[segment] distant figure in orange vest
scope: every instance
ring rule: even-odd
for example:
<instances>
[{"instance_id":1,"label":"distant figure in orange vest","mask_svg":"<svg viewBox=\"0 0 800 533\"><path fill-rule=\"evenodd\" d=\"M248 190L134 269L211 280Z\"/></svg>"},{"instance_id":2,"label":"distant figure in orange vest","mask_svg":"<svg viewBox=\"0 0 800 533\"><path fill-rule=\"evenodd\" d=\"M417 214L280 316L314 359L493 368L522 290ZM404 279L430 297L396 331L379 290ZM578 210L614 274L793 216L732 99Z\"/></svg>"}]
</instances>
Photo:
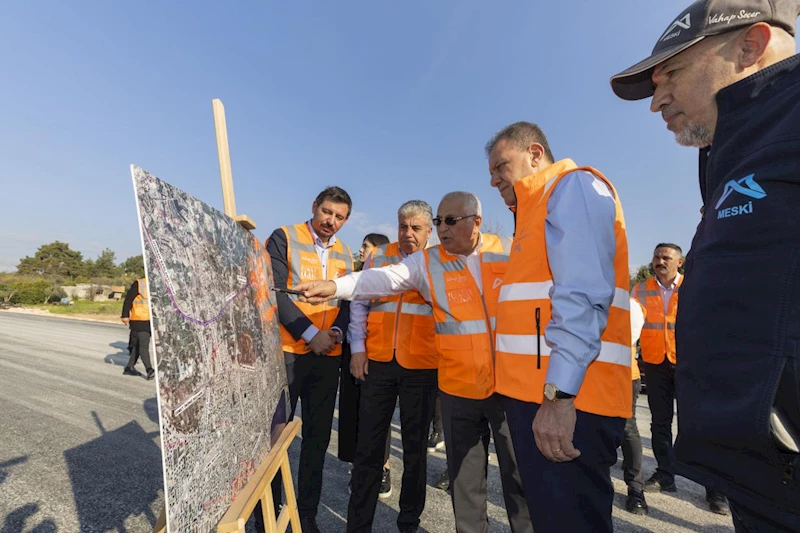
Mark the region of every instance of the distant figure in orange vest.
<instances>
[{"instance_id":1,"label":"distant figure in orange vest","mask_svg":"<svg viewBox=\"0 0 800 533\"><path fill-rule=\"evenodd\" d=\"M148 380L154 379L155 373L151 365L149 350L151 335L151 331L148 287L146 278L135 280L127 293L123 306L121 318L123 322L130 327L130 338L129 342L130 358L123 372L124 375L140 376L139 372L135 370L135 364L140 357L146 369L146 375Z\"/></svg>"},{"instance_id":2,"label":"distant figure in orange vest","mask_svg":"<svg viewBox=\"0 0 800 533\"><path fill-rule=\"evenodd\" d=\"M497 299L506 270L511 239L481 233L482 214L480 200L469 192L450 192L443 197L433 220L441 244L413 253L395 265L371 269L335 280L300 284L296 289L306 291L302 300L318 303L334 297L358 300L380 298L415 290L432 306L435 325L435 345L439 353L438 378L456 529L457 533L488 533L486 481L490 435L494 436L508 518L513 533L529 533L533 531L508 426L499 397L495 394L494 343ZM417 531L416 527L400 531Z\"/></svg>"},{"instance_id":3,"label":"distant figure in orange vest","mask_svg":"<svg viewBox=\"0 0 800 533\"><path fill-rule=\"evenodd\" d=\"M507 272L500 291L497 313L496 390L505 397L505 408L535 532L611 532L614 491L609 470L616 461L616 449L622 444L625 422L631 415L631 339L628 252L625 223L618 195L611 183L597 170L578 166L570 159L554 160L544 133L534 124L520 121L501 130L486 144L491 186L496 187L508 207L516 211L516 229Z\"/></svg>"},{"instance_id":4,"label":"distant figure in orange vest","mask_svg":"<svg viewBox=\"0 0 800 533\"><path fill-rule=\"evenodd\" d=\"M651 431L652 448L659 467L645 484L645 492L676 492L672 426L675 400L675 375L676 355L675 330L680 288L684 280L678 269L683 265L682 250L677 244L661 243L655 247L652 264L655 276L640 283L633 290L632 297L637 299L646 310L646 321L639 339L647 384L647 396L652 416ZM728 514L728 506L724 496L717 491L707 490L707 500L712 511L719 514Z\"/></svg>"},{"instance_id":5,"label":"distant figure in orange vest","mask_svg":"<svg viewBox=\"0 0 800 533\"><path fill-rule=\"evenodd\" d=\"M317 509L320 501L325 456L330 439L341 362L342 342L349 323L349 307L336 300L322 306L314 306L300 301L296 295L278 292L276 294L290 400L289 420L293 420L298 400L302 401L303 413L302 438L299 466L297 503L302 530L311 533L319 532L316 522ZM275 287L292 289L306 280L338 278L353 271L353 259L350 249L336 238L336 234L348 220L352 210L352 201L347 192L339 187L328 187L318 194L311 207L312 219L297 224L276 229L267 241L266 249L271 257ZM273 487L273 495L278 503L280 481L277 477Z\"/></svg>"}]
</instances>

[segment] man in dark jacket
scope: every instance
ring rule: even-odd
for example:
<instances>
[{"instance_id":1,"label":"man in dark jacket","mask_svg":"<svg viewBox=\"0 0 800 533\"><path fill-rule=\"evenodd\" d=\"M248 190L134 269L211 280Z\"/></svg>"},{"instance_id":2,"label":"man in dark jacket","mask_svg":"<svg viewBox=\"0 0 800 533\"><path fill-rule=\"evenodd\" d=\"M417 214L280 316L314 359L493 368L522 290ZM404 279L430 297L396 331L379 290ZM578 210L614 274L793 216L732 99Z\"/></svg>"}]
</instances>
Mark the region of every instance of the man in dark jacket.
<instances>
[{"instance_id":1,"label":"man in dark jacket","mask_svg":"<svg viewBox=\"0 0 800 533\"><path fill-rule=\"evenodd\" d=\"M702 149L700 183L704 209L687 262L676 326L677 349L681 354L675 373L676 393L680 406L675 453L680 473L707 486L716 487L729 497L736 531L800 531L800 255L800 55L795 55L794 35L800 4L797 0L701 0L683 11L660 37L650 57L611 79L613 91L623 99L634 100L652 96L651 111L660 112L679 144Z\"/></svg>"},{"instance_id":2,"label":"man in dark jacket","mask_svg":"<svg viewBox=\"0 0 800 533\"><path fill-rule=\"evenodd\" d=\"M282 292L277 292L277 304L291 406L289 420L294 417L298 399L302 404L303 419L297 502L301 525L303 532L314 533L319 531L316 521L317 510L320 500L325 456L330 439L341 361L342 343L349 324L349 307L335 301L325 306L315 306L299 302L297 296ZM329 187L320 192L312 204L311 219L297 224L276 229L267 241L266 249L271 258L275 287L282 289L291 289L303 281L320 278L333 279L353 272L353 259L349 248L334 236L348 220L353 203L347 192L338 187ZM277 483L272 485L274 497L279 495Z\"/></svg>"}]
</instances>

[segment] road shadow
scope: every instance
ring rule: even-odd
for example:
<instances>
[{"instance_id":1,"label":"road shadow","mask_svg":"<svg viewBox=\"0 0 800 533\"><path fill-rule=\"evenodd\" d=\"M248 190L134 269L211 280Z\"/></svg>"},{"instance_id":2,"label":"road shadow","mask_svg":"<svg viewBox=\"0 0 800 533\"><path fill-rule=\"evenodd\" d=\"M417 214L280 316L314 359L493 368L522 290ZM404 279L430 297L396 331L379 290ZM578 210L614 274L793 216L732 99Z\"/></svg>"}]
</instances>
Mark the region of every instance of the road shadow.
<instances>
[{"instance_id":1,"label":"road shadow","mask_svg":"<svg viewBox=\"0 0 800 533\"><path fill-rule=\"evenodd\" d=\"M130 355L129 350L129 344L123 341L116 341L108 345L112 348L117 350L116 352L109 354L104 357L104 363L125 367L128 361Z\"/></svg>"},{"instance_id":2,"label":"road shadow","mask_svg":"<svg viewBox=\"0 0 800 533\"><path fill-rule=\"evenodd\" d=\"M8 477L10 473L9 469L14 466L27 462L28 458L27 456L21 456L16 458L0 463L0 484L2 484Z\"/></svg>"},{"instance_id":3,"label":"road shadow","mask_svg":"<svg viewBox=\"0 0 800 533\"><path fill-rule=\"evenodd\" d=\"M110 530L127 533L125 522L128 517L144 515L152 527L156 521L152 505L163 497L163 482L161 449L152 441L157 432L147 433L136 420L112 431L106 431L97 414L92 412L101 433L100 437L64 452L65 459L72 487L81 532L106 531ZM153 399L145 400L145 409L151 417Z\"/></svg>"},{"instance_id":4,"label":"road shadow","mask_svg":"<svg viewBox=\"0 0 800 533\"><path fill-rule=\"evenodd\" d=\"M51 520L45 520L39 523L31 529L28 529L26 522L36 514L39 510L39 504L31 503L20 507L9 513L5 518L2 529L0 529L0 533L23 533L23 531L31 533L54 533L58 530L56 524Z\"/></svg>"}]
</instances>

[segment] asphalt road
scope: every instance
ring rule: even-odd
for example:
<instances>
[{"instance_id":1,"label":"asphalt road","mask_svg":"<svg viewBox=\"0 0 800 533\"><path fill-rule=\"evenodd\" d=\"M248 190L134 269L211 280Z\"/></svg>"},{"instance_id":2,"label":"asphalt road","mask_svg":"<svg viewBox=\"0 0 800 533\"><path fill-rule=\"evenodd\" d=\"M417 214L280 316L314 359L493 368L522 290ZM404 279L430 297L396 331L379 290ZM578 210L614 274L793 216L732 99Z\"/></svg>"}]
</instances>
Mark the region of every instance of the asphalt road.
<instances>
[{"instance_id":1,"label":"asphalt road","mask_svg":"<svg viewBox=\"0 0 800 533\"><path fill-rule=\"evenodd\" d=\"M127 356L128 329L124 326L0 312L0 529L3 533L44 532L89 533L110 531L129 532L150 531L163 505L163 482L154 381L122 375Z\"/></svg>"},{"instance_id":2,"label":"asphalt road","mask_svg":"<svg viewBox=\"0 0 800 533\"><path fill-rule=\"evenodd\" d=\"M120 374L127 359L127 329L122 326L0 312L0 533L101 532L149 532L163 503L162 472L154 382ZM730 518L708 513L702 486L678 477L678 493L647 495L651 510L649 517L632 516L623 509L626 491L619 464L612 471L616 493L614 515L616 532L733 532ZM338 434L336 420L326 463L318 522L323 532L344 532L348 499L349 465L336 459ZM431 487L445 467L445 454L438 452L429 456L427 505L422 517L422 532L449 533L455 531L449 495ZM403 459L397 412L392 427L392 458L393 495L379 502L373 531L381 533L395 531ZM491 532L509 532L495 456L490 457L488 508ZM650 446L650 419L645 397L640 398L637 414L645 448L645 473L650 474L656 466ZM289 450L296 478L300 444L299 438Z\"/></svg>"}]
</instances>

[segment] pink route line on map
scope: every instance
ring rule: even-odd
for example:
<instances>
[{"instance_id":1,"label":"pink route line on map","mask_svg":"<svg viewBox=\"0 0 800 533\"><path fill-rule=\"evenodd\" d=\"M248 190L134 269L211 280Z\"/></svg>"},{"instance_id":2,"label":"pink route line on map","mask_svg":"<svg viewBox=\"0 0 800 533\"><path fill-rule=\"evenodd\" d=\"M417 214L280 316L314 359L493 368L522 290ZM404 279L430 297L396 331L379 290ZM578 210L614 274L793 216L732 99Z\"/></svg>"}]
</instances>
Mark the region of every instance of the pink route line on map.
<instances>
[{"instance_id":1,"label":"pink route line on map","mask_svg":"<svg viewBox=\"0 0 800 533\"><path fill-rule=\"evenodd\" d=\"M159 271L166 281L165 285L171 302L176 311L185 319L201 326L207 326L219 320L232 301L239 296L250 287L251 283L248 281L242 288L229 298L215 317L207 321L203 321L190 316L183 311L178 305L173 291L171 287L171 283L161 259L160 253L155 246L148 232L143 225L143 230L149 247L154 254Z\"/></svg>"}]
</instances>

